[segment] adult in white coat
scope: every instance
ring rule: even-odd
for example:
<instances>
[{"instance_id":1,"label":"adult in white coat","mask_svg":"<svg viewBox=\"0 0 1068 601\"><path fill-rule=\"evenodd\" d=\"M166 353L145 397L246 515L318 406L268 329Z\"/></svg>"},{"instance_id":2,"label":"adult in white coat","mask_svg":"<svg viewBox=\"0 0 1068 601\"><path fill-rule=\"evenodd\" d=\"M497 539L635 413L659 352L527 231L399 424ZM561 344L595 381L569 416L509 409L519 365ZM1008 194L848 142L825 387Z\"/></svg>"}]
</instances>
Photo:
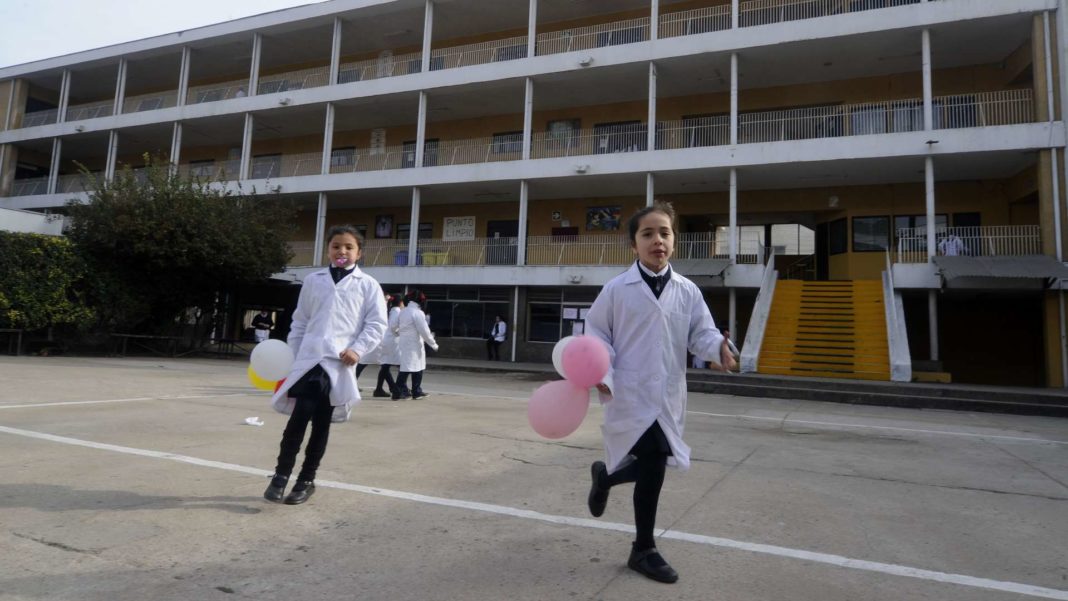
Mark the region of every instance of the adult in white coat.
<instances>
[{"instance_id":1,"label":"adult in white coat","mask_svg":"<svg viewBox=\"0 0 1068 601\"><path fill-rule=\"evenodd\" d=\"M279 412L290 415L281 443L275 474L264 496L270 501L280 501L310 420L312 427L305 453L305 460L295 486L284 502L291 504L303 503L314 491L313 479L325 450L332 418L347 419L352 406L360 400L354 369L361 357L372 351L380 342L386 328L386 314L382 291L378 283L355 266L361 255L362 237L352 226L336 226L327 233L331 268L311 273L305 278L294 313L287 342L295 356L295 361L285 381L272 398L272 405Z\"/></svg>"},{"instance_id":2,"label":"adult in white coat","mask_svg":"<svg viewBox=\"0 0 1068 601\"><path fill-rule=\"evenodd\" d=\"M434 351L438 351L438 345L430 329L423 308L426 302L426 296L420 291L414 288L406 296L406 307L399 313L396 326L398 358L400 367L400 372L397 382L398 393L394 398L412 398L419 399L427 396L421 387L423 372L426 366L426 356L425 345L429 345ZM410 373L412 380L412 387L409 393L406 384Z\"/></svg>"},{"instance_id":3,"label":"adult in white coat","mask_svg":"<svg viewBox=\"0 0 1068 601\"><path fill-rule=\"evenodd\" d=\"M658 203L636 213L627 226L638 262L606 284L591 307L585 321L586 333L602 340L610 351L611 369L598 389L605 404L602 430L607 462L595 462L591 467L593 481L587 503L593 516L600 516L605 508L611 486L634 481L634 507L636 535L627 565L645 576L663 582L675 582L679 576L658 553L653 536L657 506L667 464L683 469L689 468L690 449L683 441L687 394L686 387L687 348L696 356L721 367L734 364L724 338L716 327L699 288L686 278L672 272L669 262L674 246L676 217L670 204Z\"/></svg>"}]
</instances>

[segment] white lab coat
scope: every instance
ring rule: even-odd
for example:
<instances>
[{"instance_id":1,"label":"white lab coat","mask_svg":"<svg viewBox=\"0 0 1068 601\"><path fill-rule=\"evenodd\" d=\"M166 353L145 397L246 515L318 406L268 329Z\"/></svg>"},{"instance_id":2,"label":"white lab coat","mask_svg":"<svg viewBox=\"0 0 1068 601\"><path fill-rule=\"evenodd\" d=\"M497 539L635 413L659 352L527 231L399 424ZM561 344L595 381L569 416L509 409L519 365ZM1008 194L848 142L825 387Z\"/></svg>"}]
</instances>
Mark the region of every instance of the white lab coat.
<instances>
[{"instance_id":1,"label":"white lab coat","mask_svg":"<svg viewBox=\"0 0 1068 601\"><path fill-rule=\"evenodd\" d=\"M425 314L417 302L409 302L405 308L399 313L396 326L398 362L401 372L418 372L426 369L426 357L424 343L436 351L438 346L434 337L428 326Z\"/></svg>"},{"instance_id":2,"label":"white lab coat","mask_svg":"<svg viewBox=\"0 0 1068 601\"><path fill-rule=\"evenodd\" d=\"M359 361L360 364L369 365L394 364L388 360L395 357L396 353L395 346L395 337L387 321L387 327L380 343L377 347L366 355L362 355ZM393 310L398 310L395 306Z\"/></svg>"},{"instance_id":3,"label":"white lab coat","mask_svg":"<svg viewBox=\"0 0 1068 601\"><path fill-rule=\"evenodd\" d=\"M360 398L355 375L355 366L345 366L338 355L349 348L362 357L372 351L380 342L387 326L386 310L382 291L377 281L354 266L353 272L335 285L327 269L311 273L304 280L292 321L287 343L295 354L295 361L285 381L272 398L272 406L281 413L291 415L296 401L287 395L288 389L316 364L321 365L331 381L330 403L335 407L334 415L335 421L343 421Z\"/></svg>"},{"instance_id":4,"label":"white lab coat","mask_svg":"<svg viewBox=\"0 0 1068 601\"><path fill-rule=\"evenodd\" d=\"M687 399L686 381L687 350L704 360L719 364L723 337L716 326L699 288L691 281L674 271L659 299L654 296L635 265L606 284L589 310L585 321L586 333L604 341L609 349L611 367L603 382L611 389L611 395L602 395L604 406L604 423L602 427L608 472L614 472L627 463L629 451L641 436L655 421L659 422L674 455L668 459L668 465L684 470L689 467L690 448L682 441Z\"/></svg>"},{"instance_id":5,"label":"white lab coat","mask_svg":"<svg viewBox=\"0 0 1068 601\"><path fill-rule=\"evenodd\" d=\"M402 310L400 307L394 307L389 310L388 325L382 342L377 350L377 355L378 363L384 365L395 365L399 364L397 345L397 338L395 330L399 322L399 316Z\"/></svg>"}]
</instances>

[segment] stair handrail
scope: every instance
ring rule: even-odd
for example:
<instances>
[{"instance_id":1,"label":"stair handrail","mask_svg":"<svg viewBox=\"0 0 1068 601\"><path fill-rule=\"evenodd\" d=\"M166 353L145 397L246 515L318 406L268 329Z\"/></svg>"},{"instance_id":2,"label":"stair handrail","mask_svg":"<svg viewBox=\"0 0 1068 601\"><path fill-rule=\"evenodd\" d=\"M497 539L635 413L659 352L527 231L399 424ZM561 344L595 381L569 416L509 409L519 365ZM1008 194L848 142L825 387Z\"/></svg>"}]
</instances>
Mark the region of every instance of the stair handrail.
<instances>
[{"instance_id":1,"label":"stair handrail","mask_svg":"<svg viewBox=\"0 0 1068 601\"><path fill-rule=\"evenodd\" d=\"M778 272L774 269L775 263L775 253L773 247L765 267L761 282L761 286L755 302L747 330L745 341L742 349L740 371L744 373L753 373L757 371L759 356L772 303Z\"/></svg>"},{"instance_id":2,"label":"stair handrail","mask_svg":"<svg viewBox=\"0 0 1068 601\"><path fill-rule=\"evenodd\" d=\"M885 319L886 322L891 381L908 382L912 380L912 368L901 295L894 289L893 272L889 249L886 253L886 269L883 273L883 292Z\"/></svg>"}]
</instances>

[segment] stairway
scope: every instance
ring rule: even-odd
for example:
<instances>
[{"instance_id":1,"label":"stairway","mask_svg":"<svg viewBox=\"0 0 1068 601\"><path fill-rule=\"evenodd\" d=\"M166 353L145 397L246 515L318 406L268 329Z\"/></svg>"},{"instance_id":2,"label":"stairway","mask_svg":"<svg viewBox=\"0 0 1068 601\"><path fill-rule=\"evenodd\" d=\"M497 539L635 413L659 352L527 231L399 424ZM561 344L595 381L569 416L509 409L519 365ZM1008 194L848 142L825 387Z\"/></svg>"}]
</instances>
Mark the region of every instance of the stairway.
<instances>
[{"instance_id":1,"label":"stairway","mask_svg":"<svg viewBox=\"0 0 1068 601\"><path fill-rule=\"evenodd\" d=\"M776 283L772 305L758 362L758 373L765 374L890 381L890 368L882 286L881 282L873 280L815 282L809 281L781 280Z\"/></svg>"}]
</instances>

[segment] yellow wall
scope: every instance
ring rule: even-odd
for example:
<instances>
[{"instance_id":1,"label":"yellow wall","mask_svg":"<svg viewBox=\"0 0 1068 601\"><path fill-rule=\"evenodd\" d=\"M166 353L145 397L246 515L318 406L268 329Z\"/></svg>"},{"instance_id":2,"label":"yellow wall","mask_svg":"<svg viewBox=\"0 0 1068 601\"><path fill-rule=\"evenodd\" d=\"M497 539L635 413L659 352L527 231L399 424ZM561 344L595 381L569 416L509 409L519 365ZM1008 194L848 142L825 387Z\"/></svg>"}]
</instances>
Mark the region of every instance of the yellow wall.
<instances>
[{"instance_id":1,"label":"yellow wall","mask_svg":"<svg viewBox=\"0 0 1068 601\"><path fill-rule=\"evenodd\" d=\"M1051 387L1060 387L1064 386L1062 374L1062 363L1061 354L1062 350L1060 338L1060 309L1058 297L1063 292L1050 291L1045 294L1044 305L1044 346L1046 362L1045 368L1046 374L1046 386Z\"/></svg>"}]
</instances>

